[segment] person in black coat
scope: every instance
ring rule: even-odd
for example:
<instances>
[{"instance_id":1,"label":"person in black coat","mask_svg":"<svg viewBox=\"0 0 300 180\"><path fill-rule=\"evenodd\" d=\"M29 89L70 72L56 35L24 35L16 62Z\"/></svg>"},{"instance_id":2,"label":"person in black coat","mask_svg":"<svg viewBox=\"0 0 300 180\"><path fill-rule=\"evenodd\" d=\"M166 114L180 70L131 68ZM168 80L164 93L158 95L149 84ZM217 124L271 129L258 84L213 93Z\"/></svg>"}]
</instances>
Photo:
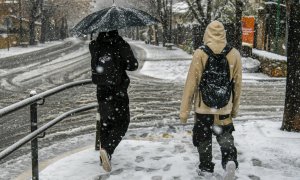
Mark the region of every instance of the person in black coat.
<instances>
[{"instance_id":1,"label":"person in black coat","mask_svg":"<svg viewBox=\"0 0 300 180\"><path fill-rule=\"evenodd\" d=\"M130 80L125 70L132 71L138 69L138 62L133 53L129 44L118 35L118 30L113 31L105 32L100 32L96 40L91 41L89 48L92 58L91 63L93 83L97 85L97 98L99 106L100 120L100 158L104 170L109 172L111 169L110 161L115 149L121 141L127 130L130 122L129 101L127 90L130 84ZM97 78L97 61L99 61L99 56L104 54L112 54L114 62L119 69L119 72L111 76L115 75L120 77L118 84L103 84L99 78ZM110 79L110 76L106 77Z\"/></svg>"}]
</instances>

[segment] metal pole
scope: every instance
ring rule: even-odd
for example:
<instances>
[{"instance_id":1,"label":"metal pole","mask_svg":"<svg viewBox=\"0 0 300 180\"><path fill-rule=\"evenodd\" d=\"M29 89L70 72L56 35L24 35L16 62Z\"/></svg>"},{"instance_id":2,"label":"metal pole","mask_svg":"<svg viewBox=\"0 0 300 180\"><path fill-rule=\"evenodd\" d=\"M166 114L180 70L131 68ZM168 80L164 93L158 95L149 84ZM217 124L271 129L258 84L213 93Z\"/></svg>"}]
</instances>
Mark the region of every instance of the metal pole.
<instances>
[{"instance_id":1,"label":"metal pole","mask_svg":"<svg viewBox=\"0 0 300 180\"><path fill-rule=\"evenodd\" d=\"M39 180L39 176L38 153L38 138L36 138L31 141L31 145L32 163L32 180ZM31 133L37 130L37 104L35 101L34 103L30 105L30 110L31 128ZM36 91L31 91L30 93L30 97L31 97L37 94Z\"/></svg>"},{"instance_id":2,"label":"metal pole","mask_svg":"<svg viewBox=\"0 0 300 180\"><path fill-rule=\"evenodd\" d=\"M95 146L95 150L99 150L100 148L100 127L101 129L100 122L100 117L99 108L97 109L96 118L96 137Z\"/></svg>"},{"instance_id":3,"label":"metal pole","mask_svg":"<svg viewBox=\"0 0 300 180\"><path fill-rule=\"evenodd\" d=\"M278 51L279 41L278 43L279 38L280 28L280 0L277 0L277 7L276 22L276 37L275 48L275 52L278 53L279 53Z\"/></svg>"}]
</instances>

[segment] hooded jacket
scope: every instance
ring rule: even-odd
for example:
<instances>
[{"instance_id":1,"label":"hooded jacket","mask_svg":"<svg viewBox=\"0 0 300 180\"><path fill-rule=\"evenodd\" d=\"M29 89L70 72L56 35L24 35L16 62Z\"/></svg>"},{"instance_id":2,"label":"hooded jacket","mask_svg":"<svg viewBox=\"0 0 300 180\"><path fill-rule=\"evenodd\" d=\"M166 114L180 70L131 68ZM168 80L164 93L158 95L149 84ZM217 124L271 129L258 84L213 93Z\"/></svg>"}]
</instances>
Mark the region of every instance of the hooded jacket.
<instances>
[{"instance_id":1,"label":"hooded jacket","mask_svg":"<svg viewBox=\"0 0 300 180\"><path fill-rule=\"evenodd\" d=\"M133 71L137 69L138 67L138 62L134 55L130 46L121 36L120 37L117 30L113 30L115 31L104 32L100 32L96 40L91 41L89 45L89 49L92 57L93 57L96 53L97 52L101 54L105 54L107 52L113 52L120 57L117 59L120 60L121 69L123 70L122 76L122 80L121 84L118 88L122 89L123 90L127 90L128 86L129 86L130 80L125 70L129 71ZM92 72L94 72L96 68L95 58L92 58L91 66ZM102 87L102 89L104 88L106 87Z\"/></svg>"},{"instance_id":2,"label":"hooded jacket","mask_svg":"<svg viewBox=\"0 0 300 180\"><path fill-rule=\"evenodd\" d=\"M234 97L232 93L229 103L225 107L218 109L211 108L205 105L202 99L201 94L198 88L205 65L208 59L208 55L201 49L197 49L194 53L192 61L189 70L184 89L181 103L180 112L180 118L182 123L186 123L192 106L192 102L194 102L194 111L199 114L214 114L225 115L229 114L233 117L236 117L238 112L240 101L241 90L242 76L242 70L241 57L239 52L234 47L226 56L228 60L230 68L230 78L233 79L234 85ZM206 28L203 40L204 40L204 44L208 46L215 54L220 54L222 50L223 50L227 43L226 38L226 33L223 24L217 21L213 21Z\"/></svg>"}]
</instances>

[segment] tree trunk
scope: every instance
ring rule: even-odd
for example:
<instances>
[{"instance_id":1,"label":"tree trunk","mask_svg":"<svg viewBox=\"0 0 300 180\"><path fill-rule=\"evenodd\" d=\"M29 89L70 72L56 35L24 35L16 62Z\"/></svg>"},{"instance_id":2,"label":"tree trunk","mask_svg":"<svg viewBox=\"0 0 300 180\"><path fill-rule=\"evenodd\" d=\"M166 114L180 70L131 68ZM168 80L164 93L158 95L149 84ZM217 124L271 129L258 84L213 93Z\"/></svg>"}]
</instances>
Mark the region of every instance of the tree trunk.
<instances>
[{"instance_id":1,"label":"tree trunk","mask_svg":"<svg viewBox=\"0 0 300 180\"><path fill-rule=\"evenodd\" d=\"M283 130L290 131L300 132L300 90L299 92L300 86L300 23L299 19L300 15L300 2L295 1L291 3L290 11L293 13L286 13L289 14L288 23L289 24L288 29L287 57L287 70L286 95L284 113L283 121L281 129Z\"/></svg>"},{"instance_id":2,"label":"tree trunk","mask_svg":"<svg viewBox=\"0 0 300 180\"><path fill-rule=\"evenodd\" d=\"M46 40L47 26L46 13L44 9L41 20L41 30L40 43L45 43Z\"/></svg>"},{"instance_id":3,"label":"tree trunk","mask_svg":"<svg viewBox=\"0 0 300 180\"><path fill-rule=\"evenodd\" d=\"M173 0L170 0L170 4L169 17L169 31L168 42L171 43L172 41L172 33L173 35L172 30L172 8Z\"/></svg>"},{"instance_id":4,"label":"tree trunk","mask_svg":"<svg viewBox=\"0 0 300 180\"><path fill-rule=\"evenodd\" d=\"M29 40L29 44L31 45L35 45L36 43L36 38L35 23L38 18L38 9L41 7L39 6L42 2L43 4L43 0L34 0L36 1L31 1L30 17L29 22L29 36L30 36Z\"/></svg>"},{"instance_id":5,"label":"tree trunk","mask_svg":"<svg viewBox=\"0 0 300 180\"><path fill-rule=\"evenodd\" d=\"M23 17L22 10L22 2L23 1L19 0L19 43L23 42L23 32L24 34L23 30L22 15Z\"/></svg>"},{"instance_id":6,"label":"tree trunk","mask_svg":"<svg viewBox=\"0 0 300 180\"><path fill-rule=\"evenodd\" d=\"M192 24L192 29L193 45L193 49L195 50L197 49L202 45L204 33L203 34L204 30L201 29L203 29L200 25L196 24L194 24L193 26Z\"/></svg>"},{"instance_id":7,"label":"tree trunk","mask_svg":"<svg viewBox=\"0 0 300 180\"><path fill-rule=\"evenodd\" d=\"M163 43L162 41L163 45L164 47L166 43L167 43L168 39L168 25L166 24L162 24L163 32Z\"/></svg>"},{"instance_id":8,"label":"tree trunk","mask_svg":"<svg viewBox=\"0 0 300 180\"><path fill-rule=\"evenodd\" d=\"M139 27L136 27L136 40L140 40L139 29Z\"/></svg>"},{"instance_id":9,"label":"tree trunk","mask_svg":"<svg viewBox=\"0 0 300 180\"><path fill-rule=\"evenodd\" d=\"M235 27L236 25L235 31L236 29L235 34L235 45L234 45L236 49L238 49L240 52L242 48L242 27L241 23L242 15L243 2L240 0L236 0L236 20Z\"/></svg>"},{"instance_id":10,"label":"tree trunk","mask_svg":"<svg viewBox=\"0 0 300 180\"><path fill-rule=\"evenodd\" d=\"M156 23L154 26L154 31L153 29L154 35L154 41L156 46L159 46L158 33L158 26Z\"/></svg>"}]
</instances>

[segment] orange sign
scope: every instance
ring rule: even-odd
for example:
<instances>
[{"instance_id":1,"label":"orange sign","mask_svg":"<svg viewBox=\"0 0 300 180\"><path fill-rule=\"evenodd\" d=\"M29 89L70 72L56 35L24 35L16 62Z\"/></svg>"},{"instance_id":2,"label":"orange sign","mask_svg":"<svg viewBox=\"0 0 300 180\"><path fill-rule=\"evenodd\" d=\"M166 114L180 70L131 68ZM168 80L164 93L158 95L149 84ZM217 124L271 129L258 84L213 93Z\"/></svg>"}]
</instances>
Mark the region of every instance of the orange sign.
<instances>
[{"instance_id":1,"label":"orange sign","mask_svg":"<svg viewBox=\"0 0 300 180\"><path fill-rule=\"evenodd\" d=\"M252 47L254 43L254 34L255 18L252 16L246 16L242 17L242 40L243 44L246 44Z\"/></svg>"}]
</instances>

